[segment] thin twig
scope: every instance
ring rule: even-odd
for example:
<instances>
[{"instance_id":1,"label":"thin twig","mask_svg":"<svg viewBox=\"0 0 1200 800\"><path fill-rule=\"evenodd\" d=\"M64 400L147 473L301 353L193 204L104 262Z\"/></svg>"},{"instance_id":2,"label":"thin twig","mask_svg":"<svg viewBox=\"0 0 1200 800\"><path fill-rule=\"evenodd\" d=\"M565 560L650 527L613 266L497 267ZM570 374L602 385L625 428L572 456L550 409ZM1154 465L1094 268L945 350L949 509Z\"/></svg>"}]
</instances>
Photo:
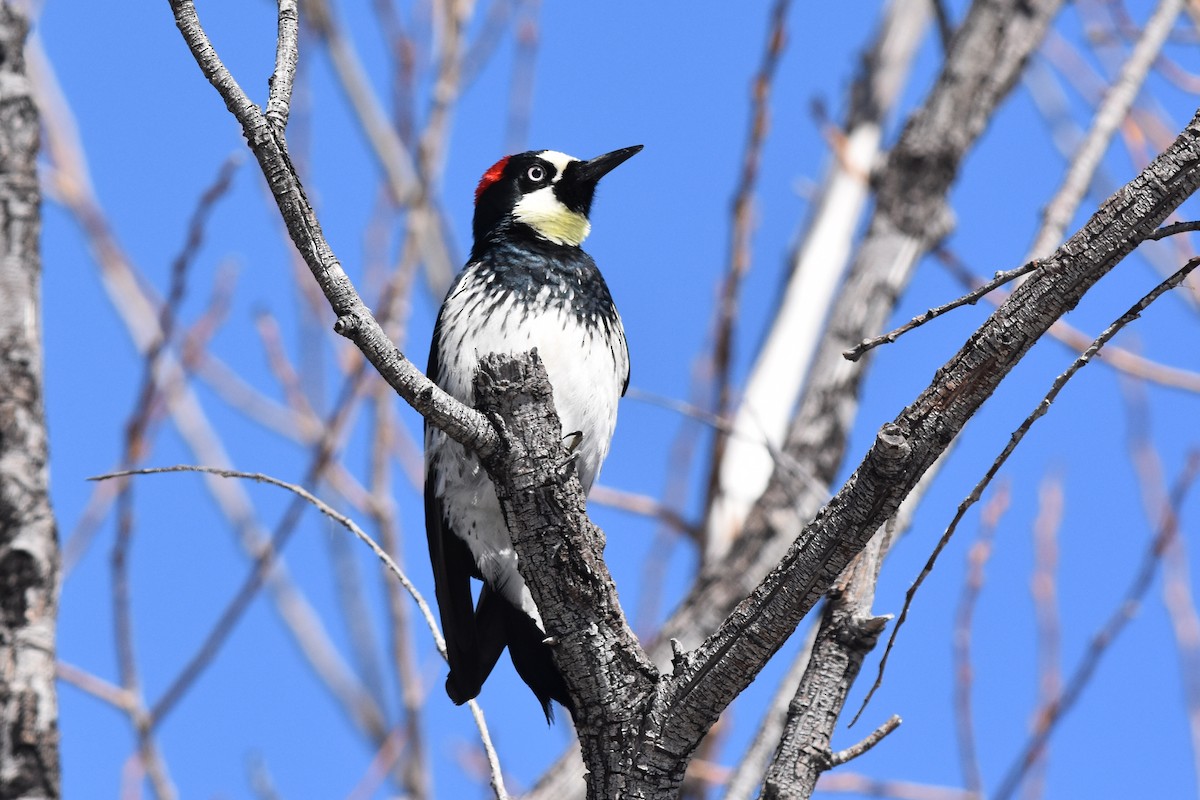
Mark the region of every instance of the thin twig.
<instances>
[{"instance_id":1,"label":"thin twig","mask_svg":"<svg viewBox=\"0 0 1200 800\"><path fill-rule=\"evenodd\" d=\"M954 517L914 582L907 591L901 612L891 632L878 668L877 676L854 719L858 719L881 684L887 662L899 631L902 627L917 591L931 571L938 557L949 541L967 510L978 501L982 493L1037 419L1044 415L1067 382L1099 352L1101 348L1129 323L1138 318L1145 309L1163 294L1179 285L1200 263L1200 256L1190 260L1174 274L1159 284L1102 332L1093 342L1054 383L1042 400L1013 433L1007 445L969 495L960 504Z\"/></svg>"},{"instance_id":2,"label":"thin twig","mask_svg":"<svg viewBox=\"0 0 1200 800\"><path fill-rule=\"evenodd\" d=\"M1188 543L1186 537L1176 536L1164 552L1164 580L1162 590L1163 600L1171 621L1176 644L1190 733L1192 753L1196 779L1200 786L1200 613L1197 608L1188 559Z\"/></svg>"},{"instance_id":3,"label":"thin twig","mask_svg":"<svg viewBox=\"0 0 1200 800\"><path fill-rule=\"evenodd\" d=\"M725 276L719 289L711 359L715 417L726 418L732 404L731 378L735 329L741 283L750 266L750 244L753 225L753 205L763 148L769 126L769 103L772 84L787 38L786 25L791 0L776 0L770 9L767 37L758 70L752 81L751 104L749 131L742 157L741 169L731 208L732 218L729 258ZM718 431L710 448L706 506L711 507L719 488L720 465L727 441L725 433Z\"/></svg>"},{"instance_id":4,"label":"thin twig","mask_svg":"<svg viewBox=\"0 0 1200 800\"><path fill-rule=\"evenodd\" d=\"M298 40L299 36L298 9L296 0L278 0L278 30L275 68L269 82L269 98L265 115L280 135L286 129L298 59Z\"/></svg>"},{"instance_id":5,"label":"thin twig","mask_svg":"<svg viewBox=\"0 0 1200 800\"><path fill-rule=\"evenodd\" d=\"M1062 36L1051 30L1041 51L1042 58L1031 62L1024 82L1039 110L1049 125L1054 146L1067 163L1073 161L1084 138L1084 131L1073 119L1074 102L1068 97L1064 83L1068 82L1089 106L1098 106L1111 83L1096 71L1093 59L1082 54ZM1141 167L1153 154L1146 150L1151 139L1158 146L1169 140L1170 132L1160 120L1134 106L1119 129L1123 142L1131 160ZM1145 250L1144 256L1163 277L1173 271L1176 265L1195 254L1178 249L1152 247ZM1105 170L1102 162L1093 173L1089 191L1095 196L1107 196L1119 185ZM1194 287L1188 300L1194 308L1200 307L1200 295Z\"/></svg>"},{"instance_id":6,"label":"thin twig","mask_svg":"<svg viewBox=\"0 0 1200 800\"><path fill-rule=\"evenodd\" d=\"M741 438L746 440L750 436L743 430L735 430L730 422L711 413L690 402L667 397L635 387L629 387L626 398L645 402L666 409L674 411L687 418L724 434L732 440ZM830 497L829 487L809 471L794 458L762 439L754 442L766 450L775 468L787 469L791 478L807 483L807 490L823 500ZM673 459L671 463L680 465L680 470L691 461L677 461Z\"/></svg>"},{"instance_id":7,"label":"thin twig","mask_svg":"<svg viewBox=\"0 0 1200 800\"><path fill-rule=\"evenodd\" d=\"M368 800L377 796L381 785L393 769L403 753L406 735L398 728L393 730L378 748L359 781L346 796L346 800Z\"/></svg>"},{"instance_id":8,"label":"thin twig","mask_svg":"<svg viewBox=\"0 0 1200 800\"><path fill-rule=\"evenodd\" d=\"M177 315L185 295L187 274L200 249L206 224L218 200L227 193L241 157L235 156L225 160L213 184L202 194L189 222L184 245L171 265L169 291L159 313L157 338L144 354L142 380L125 428L122 466L128 468L139 462L149 449L146 437L162 392L167 391L158 381L161 359L173 339ZM117 497L117 532L111 555L112 593L115 644L121 685L136 701L128 715L137 735L140 758L160 800L175 797L175 791L153 740L149 717L144 706L134 643L134 628L128 566L134 531L134 505L132 484L126 482L119 486Z\"/></svg>"},{"instance_id":9,"label":"thin twig","mask_svg":"<svg viewBox=\"0 0 1200 800\"><path fill-rule=\"evenodd\" d=\"M667 506L652 496L618 489L602 484L595 485L589 495L589 501L633 514L649 517L658 521L693 540L698 539L698 527L688 520L677 510Z\"/></svg>"},{"instance_id":10,"label":"thin twig","mask_svg":"<svg viewBox=\"0 0 1200 800\"><path fill-rule=\"evenodd\" d=\"M60 138L54 141L55 160L68 171L60 176L64 196L87 234L104 280L104 284L138 348L145 353L162 341L159 303L153 299L114 238L93 195L82 190L90 185L86 178L86 164L76 141ZM360 722L371 727L379 716L373 708L354 710L358 692L336 660L317 618L288 580L281 566L272 572L271 585L275 603L290 631L318 675ZM160 373L156 378L162 400L182 438L202 461L221 466L229 461L224 448L187 380L184 370L192 368L191 362L203 357L220 364L200 351L202 340L190 336L185 351L186 364L178 361L170 350L160 351ZM205 483L239 537L242 545L253 555L261 552L261 541L253 508L233 483L213 478ZM194 670L171 684L182 691L200 671ZM195 666L205 663L216 650L209 649L189 665ZM100 502L90 504L93 511L107 505L109 492L101 492ZM91 531L87 520L81 524L81 531ZM152 727L161 719L150 713ZM59 112L69 118L69 111L63 107ZM205 338L213 332L209 324ZM220 637L209 637L210 645Z\"/></svg>"},{"instance_id":11,"label":"thin twig","mask_svg":"<svg viewBox=\"0 0 1200 800\"><path fill-rule=\"evenodd\" d=\"M390 652L397 683L396 691L404 711L406 750L401 772L401 787L415 800L425 800L434 796L431 772L427 763L427 745L422 723L425 691L415 660L409 609L400 586L381 570L387 605ZM369 511L382 547L397 559L401 558L400 525L392 489L391 456L403 427L397 424L392 392L383 381L375 381L372 402L374 427L368 470L370 497ZM417 262L416 247L409 238L403 245L398 264L390 272L393 278L382 294L391 298L388 327L399 347L403 344Z\"/></svg>"},{"instance_id":12,"label":"thin twig","mask_svg":"<svg viewBox=\"0 0 1200 800\"><path fill-rule=\"evenodd\" d=\"M1200 393L1200 373L1186 370L1156 362L1128 349L1109 344L1100 363L1125 375L1159 385L1191 392ZM1086 349L1093 337L1074 327L1062 319L1058 319L1048 332L1050 337L1079 353ZM981 283L956 254L945 248L940 248L934 254L949 272L965 286L975 286ZM985 297L986 302L997 305L1008 297L1002 290L997 298Z\"/></svg>"},{"instance_id":13,"label":"thin twig","mask_svg":"<svg viewBox=\"0 0 1200 800\"><path fill-rule=\"evenodd\" d=\"M854 773L841 771L834 773L824 773L818 783L817 790L821 792L851 794L875 798L886 798L890 800L978 800L977 796L963 789L892 780L882 780Z\"/></svg>"},{"instance_id":14,"label":"thin twig","mask_svg":"<svg viewBox=\"0 0 1200 800\"><path fill-rule=\"evenodd\" d=\"M255 328L259 335L270 371L282 390L284 398L295 416L304 420L307 427L319 427L321 423L318 415L309 400L295 367L288 358L277 319L268 311L260 310L254 317Z\"/></svg>"},{"instance_id":15,"label":"thin twig","mask_svg":"<svg viewBox=\"0 0 1200 800\"><path fill-rule=\"evenodd\" d=\"M337 511L301 486L283 481L265 474L213 468L195 465L177 465L173 466L120 471L90 478L97 481L131 476L181 472L194 472L216 475L220 477L252 480L288 490L316 508L327 517L344 527L367 546L401 584L414 600L428 627L435 646L445 660L446 656L445 641L441 634L430 607L423 597L387 552L383 549L351 519ZM492 782L498 800L503 800L507 797L504 788L498 760L481 710L475 701L470 701L471 708L493 771Z\"/></svg>"},{"instance_id":16,"label":"thin twig","mask_svg":"<svg viewBox=\"0 0 1200 800\"><path fill-rule=\"evenodd\" d=\"M128 714L137 707L137 698L128 691L74 665L59 659L56 663L56 678L70 684Z\"/></svg>"},{"instance_id":17,"label":"thin twig","mask_svg":"<svg viewBox=\"0 0 1200 800\"><path fill-rule=\"evenodd\" d=\"M1200 451L1194 451L1190 456L1171 493L1170 501L1156 534L1148 545L1139 568L1124 597L1103 625L1092 638L1084 655L1059 696L1040 710L1035 730L1010 767L992 800L1007 800L1015 791L1061 721L1079 699L1103 657L1116 639L1137 613L1154 579L1164 551L1178 532L1178 513L1200 473Z\"/></svg>"},{"instance_id":18,"label":"thin twig","mask_svg":"<svg viewBox=\"0 0 1200 800\"><path fill-rule=\"evenodd\" d=\"M474 39L465 50L462 58L461 81L464 88L472 85L481 74L496 52L506 30L516 9L520 4L520 0L493 0L484 15Z\"/></svg>"},{"instance_id":19,"label":"thin twig","mask_svg":"<svg viewBox=\"0 0 1200 800\"><path fill-rule=\"evenodd\" d=\"M284 516L268 540L255 540L250 548L254 559L250 572L195 652L153 706L152 716L157 724L170 712L219 651L272 570L278 572L277 558L294 532L305 504L298 500L287 509ZM358 373L357 380L349 379L344 388L344 399L335 405L332 419L325 427L325 431L305 475L304 483L310 483L323 472L332 458L341 431L348 416L349 398L357 394L359 381L366 372L365 368Z\"/></svg>"},{"instance_id":20,"label":"thin twig","mask_svg":"<svg viewBox=\"0 0 1200 800\"><path fill-rule=\"evenodd\" d=\"M939 35L939 39L943 54L949 53L954 33L954 28L949 11L944 0L930 0L933 9Z\"/></svg>"},{"instance_id":21,"label":"thin twig","mask_svg":"<svg viewBox=\"0 0 1200 800\"><path fill-rule=\"evenodd\" d=\"M960 764L966 788L981 797L983 788L974 733L972 694L973 670L971 656L971 640L975 607L982 591L985 577L984 568L991 555L996 529L1010 502L1011 492L1008 481L1003 481L982 510L977 539L968 552L968 568L955 617L953 640L954 662L954 706Z\"/></svg>"},{"instance_id":22,"label":"thin twig","mask_svg":"<svg viewBox=\"0 0 1200 800\"><path fill-rule=\"evenodd\" d=\"M504 138L506 152L514 153L526 148L532 116L537 53L540 35L538 17L541 7L540 0L521 0L515 25L516 49L512 64Z\"/></svg>"},{"instance_id":23,"label":"thin twig","mask_svg":"<svg viewBox=\"0 0 1200 800\"><path fill-rule=\"evenodd\" d=\"M864 354L881 345L893 343L902 335L948 312L964 305L973 305L986 295L997 288L1039 268L1044 263L1036 259L1012 270L997 272L994 278L968 293L946 304L930 309L901 326L883 335L865 340L843 353L844 357L850 361L858 361Z\"/></svg>"},{"instance_id":24,"label":"thin twig","mask_svg":"<svg viewBox=\"0 0 1200 800\"><path fill-rule=\"evenodd\" d=\"M1146 238L1152 240L1160 240L1167 237L1176 235L1181 233L1192 232L1200 230L1200 221L1187 221L1170 224L1162 227L1148 235Z\"/></svg>"},{"instance_id":25,"label":"thin twig","mask_svg":"<svg viewBox=\"0 0 1200 800\"><path fill-rule=\"evenodd\" d=\"M829 760L831 766L839 766L864 754L877 745L887 736L900 726L902 720L900 716L894 714L870 734L858 743L842 750L832 753Z\"/></svg>"},{"instance_id":26,"label":"thin twig","mask_svg":"<svg viewBox=\"0 0 1200 800\"><path fill-rule=\"evenodd\" d=\"M503 780L503 773L482 709L477 700L473 699L467 703L480 734L482 745L486 754L489 769L490 781L496 800L508 800L508 796Z\"/></svg>"},{"instance_id":27,"label":"thin twig","mask_svg":"<svg viewBox=\"0 0 1200 800\"><path fill-rule=\"evenodd\" d=\"M1038 697L1042 707L1050 705L1061 691L1061 627L1057 602L1058 534L1062 519L1064 491L1061 478L1052 474L1044 480L1039 495L1039 510L1033 528L1035 562L1031 585L1037 630ZM1047 752L1044 748L1037 758L1035 778L1027 787L1024 800L1036 800L1044 795L1047 766Z\"/></svg>"},{"instance_id":28,"label":"thin twig","mask_svg":"<svg viewBox=\"0 0 1200 800\"><path fill-rule=\"evenodd\" d=\"M1187 535L1175 535L1164 549L1162 598L1171 621L1180 667L1179 671L1188 719L1196 779L1200 782L1200 619L1192 592L1187 553ZM1161 453L1151 437L1149 403L1145 385L1139 382L1123 381L1121 387L1126 406L1128 451L1141 489L1143 510L1149 523L1155 526L1171 512L1171 497L1165 480Z\"/></svg>"},{"instance_id":29,"label":"thin twig","mask_svg":"<svg viewBox=\"0 0 1200 800\"><path fill-rule=\"evenodd\" d=\"M264 118L255 104L248 98L219 57L199 21L193 0L169 0L176 22L198 65L241 125L247 141L260 164L293 241L337 317L335 331L353 341L379 373L416 410L455 439L485 457L498 445L498 433L483 416L450 396L430 381L390 342L376 318L366 306L328 244L286 152L286 142Z\"/></svg>"},{"instance_id":30,"label":"thin twig","mask_svg":"<svg viewBox=\"0 0 1200 800\"><path fill-rule=\"evenodd\" d=\"M1065 231L1087 191L1097 168L1116 130L1126 117L1147 75L1184 5L1184 0L1161 0L1142 32L1141 37L1125 62L1118 77L1108 89L1082 142L1078 147L1060 187L1043 212L1043 223L1030 252L1029 258L1041 258L1052 252L1062 239Z\"/></svg>"}]
</instances>

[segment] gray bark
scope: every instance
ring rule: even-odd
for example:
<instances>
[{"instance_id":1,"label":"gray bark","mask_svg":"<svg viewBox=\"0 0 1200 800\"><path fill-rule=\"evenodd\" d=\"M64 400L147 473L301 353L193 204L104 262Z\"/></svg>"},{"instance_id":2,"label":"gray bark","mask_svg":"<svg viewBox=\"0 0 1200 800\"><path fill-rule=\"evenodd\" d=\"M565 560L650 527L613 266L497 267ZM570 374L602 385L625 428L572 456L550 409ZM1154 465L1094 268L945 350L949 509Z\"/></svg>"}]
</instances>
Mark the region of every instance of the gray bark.
<instances>
[{"instance_id":1,"label":"gray bark","mask_svg":"<svg viewBox=\"0 0 1200 800\"><path fill-rule=\"evenodd\" d=\"M39 118L25 70L24 43L29 26L23 12L8 3L0 3L0 293L5 309L0 316L0 797L36 799L60 797L59 741L55 687L55 640L59 571L59 557L56 528L48 497L48 454L43 402L40 308L40 200L35 161L39 143Z\"/></svg>"},{"instance_id":2,"label":"gray bark","mask_svg":"<svg viewBox=\"0 0 1200 800\"><path fill-rule=\"evenodd\" d=\"M767 771L761 796L765 800L805 800L812 795L820 774L832 767L832 734L849 692L867 655L875 646L888 618L870 613L882 554L888 547L890 538L886 529L875 537L854 560L835 589L830 592L821 624L818 629L809 662L790 704L777 750Z\"/></svg>"},{"instance_id":3,"label":"gray bark","mask_svg":"<svg viewBox=\"0 0 1200 800\"><path fill-rule=\"evenodd\" d=\"M652 654L660 664L667 640L677 639L691 648L712 632L768 573L828 498L824 491L841 467L849 432L857 411L859 385L870 361L849 362L841 356L846 349L880 333L919 260L953 225L946 197L967 154L1017 80L1030 54L1036 49L1062 4L1061 0L975 0L962 23L935 84L910 120L876 178L881 192L866 233L848 273L847 281L828 317L833 322L822 343L769 485L750 513L742 531L725 556L706 566L665 624ZM531 795L531 800L561 800L563 781L578 773L572 752L555 765Z\"/></svg>"},{"instance_id":4,"label":"gray bark","mask_svg":"<svg viewBox=\"0 0 1200 800\"><path fill-rule=\"evenodd\" d=\"M910 406L878 432L875 443L854 474L790 547L785 557L705 642L692 651L677 650L671 672L657 675L626 625L602 558L603 536L585 517L582 494L570 473L545 375L535 357L489 359L477 388L479 405L497 428L501 444L486 461L497 487L525 578L556 646L556 660L580 711L576 723L589 776L588 797L673 798L695 747L724 709L746 687L882 525L1030 347L1102 277L1141 242L1200 185L1200 113L1169 148L1112 197L979 328Z\"/></svg>"},{"instance_id":5,"label":"gray bark","mask_svg":"<svg viewBox=\"0 0 1200 800\"><path fill-rule=\"evenodd\" d=\"M941 370L917 400L877 434L874 446L849 481L792 543L783 559L701 645L692 650L677 646L670 673L658 673L625 622L602 556L604 535L587 520L583 496L564 448L545 373L535 356L488 359L477 384L480 415L436 391L396 350L358 298L323 237L288 161L283 137L244 96L204 37L190 0L171 0L181 29L200 65L241 122L296 244L338 315L338 330L352 339L406 400L431 421L478 452L492 475L520 558L521 570L542 613L556 657L578 709L576 718L591 797L673 798L696 746L723 710L753 679L811 609L1028 349L1100 278L1152 232L1200 183L1200 116L1193 120L1170 148L1102 206L1090 222L1021 285ZM944 82L909 125L891 160L911 181L881 179L878 213L858 260L885 264L871 292L873 313L890 307L897 279L946 228L945 195L966 149L974 141L1058 7L1057 0L1010 2L979 0L956 38ZM967 66L980 58L995 67L994 72ZM853 402L856 379L845 390Z\"/></svg>"},{"instance_id":6,"label":"gray bark","mask_svg":"<svg viewBox=\"0 0 1200 800\"><path fill-rule=\"evenodd\" d=\"M911 118L878 177L880 187L875 210L844 287L828 318L832 320L783 448L783 454L768 487L752 511L742 533L725 558L704 571L664 628L663 636L693 643L711 632L779 559L826 498L816 485L828 486L841 467L851 425L857 412L859 384L870 361L848 362L841 354L859 341L879 334L921 256L947 232L952 221L946 199L963 160L1015 82L1027 58L1043 38L1062 0L982 0L974 3L957 36L941 75L921 108Z\"/></svg>"}]
</instances>

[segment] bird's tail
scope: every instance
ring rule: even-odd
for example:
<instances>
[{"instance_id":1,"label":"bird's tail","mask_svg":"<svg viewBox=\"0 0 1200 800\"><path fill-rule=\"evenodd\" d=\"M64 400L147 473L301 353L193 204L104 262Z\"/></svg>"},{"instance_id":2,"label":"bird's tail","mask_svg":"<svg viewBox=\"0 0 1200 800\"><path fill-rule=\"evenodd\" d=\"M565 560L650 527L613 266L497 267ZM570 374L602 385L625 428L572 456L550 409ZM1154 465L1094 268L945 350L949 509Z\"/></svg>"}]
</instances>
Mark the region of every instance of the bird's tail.
<instances>
[{"instance_id":1,"label":"bird's tail","mask_svg":"<svg viewBox=\"0 0 1200 800\"><path fill-rule=\"evenodd\" d=\"M461 704L477 696L506 645L516 671L537 697L549 722L553 722L553 700L571 711L572 706L565 682L554 663L550 647L544 641L546 637L535 621L485 584L476 607L475 628L478 637L473 668L452 669L446 681L446 691L455 704Z\"/></svg>"}]
</instances>

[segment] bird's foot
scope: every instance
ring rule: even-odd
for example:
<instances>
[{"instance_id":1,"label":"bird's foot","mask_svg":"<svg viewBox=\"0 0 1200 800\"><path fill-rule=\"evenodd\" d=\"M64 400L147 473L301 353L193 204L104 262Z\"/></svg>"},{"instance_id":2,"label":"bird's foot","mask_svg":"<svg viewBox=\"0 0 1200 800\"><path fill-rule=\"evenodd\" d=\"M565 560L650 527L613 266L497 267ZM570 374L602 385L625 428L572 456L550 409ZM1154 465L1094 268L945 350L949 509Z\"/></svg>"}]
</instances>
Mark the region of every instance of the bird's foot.
<instances>
[{"instance_id":1,"label":"bird's foot","mask_svg":"<svg viewBox=\"0 0 1200 800\"><path fill-rule=\"evenodd\" d=\"M566 459L560 464L559 470L561 479L567 478L569 470L575 465L578 454L578 449L583 440L584 436L583 431L574 431L564 435L564 439L568 455Z\"/></svg>"}]
</instances>

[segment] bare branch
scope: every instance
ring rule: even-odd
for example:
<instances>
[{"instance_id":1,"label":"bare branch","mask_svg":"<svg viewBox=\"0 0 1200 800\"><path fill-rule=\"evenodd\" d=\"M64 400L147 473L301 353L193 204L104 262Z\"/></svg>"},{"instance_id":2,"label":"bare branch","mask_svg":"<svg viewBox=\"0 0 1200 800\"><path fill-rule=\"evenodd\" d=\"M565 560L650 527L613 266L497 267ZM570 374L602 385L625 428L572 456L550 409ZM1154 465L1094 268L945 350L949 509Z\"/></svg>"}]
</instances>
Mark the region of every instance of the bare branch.
<instances>
[{"instance_id":1,"label":"bare branch","mask_svg":"<svg viewBox=\"0 0 1200 800\"><path fill-rule=\"evenodd\" d=\"M984 568L991 555L996 528L1010 501L1010 485L1006 481L1001 483L982 511L978 538L968 552L968 569L955 617L953 644L955 667L954 705L959 757L964 781L968 790L981 797L983 785L974 735L971 689L973 676L970 647L975 606L982 591L984 580Z\"/></svg>"},{"instance_id":2,"label":"bare branch","mask_svg":"<svg viewBox=\"0 0 1200 800\"><path fill-rule=\"evenodd\" d=\"M829 313L846 269L870 191L869 176L879 158L885 123L900 97L929 18L929 0L892 0L862 59L849 92L847 115L837 136L829 166L802 241L790 258L789 273L778 307L746 382L720 469L720 494L707 512L707 551L713 557L739 534L751 509L766 488L777 465L773 454L781 450L800 393L818 352ZM828 486L816 480L821 495Z\"/></svg>"},{"instance_id":3,"label":"bare branch","mask_svg":"<svg viewBox=\"0 0 1200 800\"><path fill-rule=\"evenodd\" d=\"M1061 477L1050 475L1043 482L1039 494L1039 510L1033 529L1035 560L1034 573L1031 579L1031 592L1034 604L1037 629L1038 689L1039 701L1043 707L1053 703L1061 691L1061 633L1057 598L1058 536L1063 510L1063 489ZM1036 800L1044 795L1047 766L1047 749L1043 748L1031 770L1033 778L1025 793L1025 800Z\"/></svg>"},{"instance_id":4,"label":"bare branch","mask_svg":"<svg viewBox=\"0 0 1200 800\"><path fill-rule=\"evenodd\" d=\"M1107 93L1084 140L1078 148L1058 192L1045 208L1042 228L1030 250L1030 259L1039 258L1050 252L1060 242L1069 223L1091 184L1092 178L1117 128L1125 118L1185 3L1181 0L1161 0L1142 32L1141 36L1123 67L1120 74Z\"/></svg>"},{"instance_id":5,"label":"bare branch","mask_svg":"<svg viewBox=\"0 0 1200 800\"><path fill-rule=\"evenodd\" d=\"M901 335L965 304L973 304L990 291L1040 266L1039 258L1051 250L1062 238L1065 229L1088 189L1101 158L1118 126L1125 117L1184 4L1182 0L1163 0L1146 26L1137 46L1126 63L1121 75L1111 88L1096 116L1085 140L1078 148L1058 193L1045 209L1043 224L1030 251L1030 260L1023 267L997 274L994 279L961 298L928 311L889 333L864 341L846 352L845 357L853 362L870 350L882 344L894 342ZM1157 239L1192 228L1169 227L1148 237Z\"/></svg>"},{"instance_id":6,"label":"bare branch","mask_svg":"<svg viewBox=\"0 0 1200 800\"><path fill-rule=\"evenodd\" d=\"M1179 477L1171 494L1170 506L1143 557L1142 562L1125 596L1098 632L1093 636L1083 657L1067 681L1061 694L1041 710L1034 732L1008 770L993 796L997 800L1006 800L1013 795L1059 723L1075 705L1111 645L1137 613L1161 563L1163 551L1177 534L1179 509L1200 474L1200 452L1193 452Z\"/></svg>"},{"instance_id":7,"label":"bare branch","mask_svg":"<svg viewBox=\"0 0 1200 800\"><path fill-rule=\"evenodd\" d=\"M788 710L799 684L809 665L819 625L813 624L810 629L791 664L772 697L755 736L747 750L740 759L734 773L728 782L723 800L751 800L762 780L768 761L782 734L788 715Z\"/></svg>"},{"instance_id":8,"label":"bare branch","mask_svg":"<svg viewBox=\"0 0 1200 800\"><path fill-rule=\"evenodd\" d=\"M1167 225L1151 233L1147 238L1153 240L1159 240L1171 236L1187 232L1192 232L1200 230L1200 221L1187 221Z\"/></svg>"},{"instance_id":9,"label":"bare branch","mask_svg":"<svg viewBox=\"0 0 1200 800\"><path fill-rule=\"evenodd\" d=\"M432 611L423 597L391 557L351 519L332 508L300 485L285 482L268 475L190 465L175 466L121 471L95 477L88 480L104 480L136 475L145 475L178 472L197 472L217 475L221 477L246 479L264 483L288 490L316 508L323 514L344 527L367 546L409 593L420 610L439 653L445 658L445 642L439 630ZM498 762L482 712L475 701L471 701L471 710L479 729L493 772L492 781L498 800L504 800L507 796L505 792Z\"/></svg>"},{"instance_id":10,"label":"bare branch","mask_svg":"<svg viewBox=\"0 0 1200 800\"><path fill-rule=\"evenodd\" d=\"M973 305L990 292L1040 267L1043 262L1034 260L1012 270L997 272L994 278L968 293L946 304L930 309L901 326L881 336L863 340L860 344L846 351L843 356L850 361L856 361L869 351L880 345L893 343L902 335L948 312L964 305Z\"/></svg>"},{"instance_id":11,"label":"bare branch","mask_svg":"<svg viewBox=\"0 0 1200 800\"><path fill-rule=\"evenodd\" d=\"M243 132L264 173L292 239L337 316L335 331L354 342L380 374L410 405L460 443L481 454L488 453L497 442L495 431L479 413L454 400L429 380L392 344L371 312L363 302L326 241L309 202L287 156L286 143L244 93L216 53L202 28L192 0L169 0L179 28L199 66L243 128Z\"/></svg>"},{"instance_id":12,"label":"bare branch","mask_svg":"<svg viewBox=\"0 0 1200 800\"><path fill-rule=\"evenodd\" d=\"M1043 399L1012 435L1007 445L969 495L959 506L955 515L919 575L906 593L905 601L895 626L892 630L880 662L877 676L858 713L860 715L881 683L889 656L918 589L932 570L940 553L948 543L965 513L981 497L982 493L1037 419L1044 416L1065 384L1102 349L1107 342L1129 323L1138 318L1143 311L1160 296L1180 284L1193 269L1200 265L1200 257L1191 260L1172 276L1158 285L1103 331L1086 351L1063 373L1057 378ZM1018 289L1004 306L1010 306L1020 293ZM1200 114L1194 120L1200 121Z\"/></svg>"},{"instance_id":13,"label":"bare branch","mask_svg":"<svg viewBox=\"0 0 1200 800\"><path fill-rule=\"evenodd\" d=\"M296 0L278 0L278 30L275 68L269 82L269 98L265 116L278 133L282 134L287 126L294 80L297 66L299 30L298 17L298 8Z\"/></svg>"},{"instance_id":14,"label":"bare branch","mask_svg":"<svg viewBox=\"0 0 1200 800\"><path fill-rule=\"evenodd\" d=\"M830 757L830 765L836 767L862 755L874 747L888 735L898 728L902 721L898 715L893 715L874 731L858 743L848 748L833 753Z\"/></svg>"},{"instance_id":15,"label":"bare branch","mask_svg":"<svg viewBox=\"0 0 1200 800\"><path fill-rule=\"evenodd\" d=\"M416 588L385 551L351 519L322 501L302 486L286 482L262 473L254 473L195 465L174 465L176 466L123 470L88 478L94 481L101 481L136 475L147 475L182 472L190 472L210 474L226 478L235 478L251 480L286 489L318 509L321 513L348 530L368 547L408 592L421 611L437 648L444 656L445 646L431 609Z\"/></svg>"},{"instance_id":16,"label":"bare branch","mask_svg":"<svg viewBox=\"0 0 1200 800\"><path fill-rule=\"evenodd\" d=\"M1159 385L1191 392L1200 393L1200 373L1187 370L1153 361L1131 350L1111 344L1105 348L1104 356L1099 363L1128 376ZM1084 351L1094 338L1071 325L1064 319L1060 319L1047 331L1052 338L1078 353ZM970 272L955 254L944 248L939 248L936 253L940 262L965 286L973 286L983 283ZM1008 295L1001 291L998 298L985 297L985 301L998 306Z\"/></svg>"},{"instance_id":17,"label":"bare branch","mask_svg":"<svg viewBox=\"0 0 1200 800\"><path fill-rule=\"evenodd\" d=\"M80 668L67 662L59 660L56 664L56 677L124 712L128 712L136 707L137 699L128 691Z\"/></svg>"},{"instance_id":18,"label":"bare branch","mask_svg":"<svg viewBox=\"0 0 1200 800\"><path fill-rule=\"evenodd\" d=\"M950 53L954 34L954 28L949 11L944 0L929 0L932 7L937 24L938 33L943 53Z\"/></svg>"},{"instance_id":19,"label":"bare branch","mask_svg":"<svg viewBox=\"0 0 1200 800\"><path fill-rule=\"evenodd\" d=\"M977 796L970 792L960 789L901 781L875 779L854 773L838 772L823 775L818 785L818 791L833 793L845 793L877 798L887 798L891 800L978 800Z\"/></svg>"},{"instance_id":20,"label":"bare branch","mask_svg":"<svg viewBox=\"0 0 1200 800\"><path fill-rule=\"evenodd\" d=\"M730 248L726 272L719 289L711 352L714 412L718 418L725 418L732 405L731 376L735 330L741 283L750 266L750 243L753 226L753 204L763 147L769 128L769 103L772 84L787 39L786 24L791 0L775 0L770 10L767 36L759 67L752 81L749 131L742 157L741 169L731 208ZM726 436L719 430L713 439L710 454L706 505L711 505L720 489L720 469L726 445Z\"/></svg>"}]
</instances>

